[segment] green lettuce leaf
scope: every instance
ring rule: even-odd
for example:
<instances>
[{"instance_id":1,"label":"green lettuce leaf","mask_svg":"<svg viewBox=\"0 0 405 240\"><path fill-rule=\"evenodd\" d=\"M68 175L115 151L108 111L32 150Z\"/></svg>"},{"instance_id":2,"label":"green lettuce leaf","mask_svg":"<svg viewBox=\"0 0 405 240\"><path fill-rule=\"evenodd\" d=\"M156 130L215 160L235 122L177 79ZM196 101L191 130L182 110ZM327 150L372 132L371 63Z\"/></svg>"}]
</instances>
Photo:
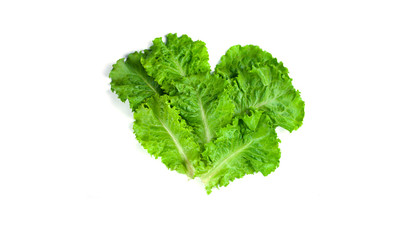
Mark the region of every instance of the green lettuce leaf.
<instances>
[{"instance_id":1,"label":"green lettuce leaf","mask_svg":"<svg viewBox=\"0 0 405 240\"><path fill-rule=\"evenodd\" d=\"M117 94L120 100L124 102L128 100L132 110L135 111L142 102L146 99L156 94L161 95L162 91L159 86L146 72L141 63L141 58L146 54L142 52L135 52L128 55L126 61L124 58L119 60L114 64L109 76L111 79L111 90Z\"/></svg>"},{"instance_id":2,"label":"green lettuce leaf","mask_svg":"<svg viewBox=\"0 0 405 240\"><path fill-rule=\"evenodd\" d=\"M200 41L194 41L186 35L179 37L175 34L170 34L166 36L166 44L159 38L155 39L149 53L142 61L143 64L150 75L156 77L156 81L170 94L173 105L180 110L180 114L193 129L201 146L216 137L216 131L230 122L234 114L234 105L232 100L229 96L229 90L230 86L229 82L210 74L210 67L208 63L208 53L204 43Z\"/></svg>"},{"instance_id":3,"label":"green lettuce leaf","mask_svg":"<svg viewBox=\"0 0 405 240\"><path fill-rule=\"evenodd\" d=\"M305 104L298 91L294 88L287 68L269 53L256 46L250 45L242 47L238 45L230 48L222 58L212 74L208 61L209 57L204 41L194 41L186 35L167 34L165 41L157 37L148 50L131 54L125 59L118 60L110 73L111 89L123 101L128 100L135 119L133 129L137 139L150 154L159 159L169 168L192 178L197 177L201 179L209 193L216 187L226 186L231 182L248 174L261 173L265 176L274 171L279 165L280 154L279 143L275 129L279 126L291 131L298 129L303 123Z\"/></svg>"},{"instance_id":4,"label":"green lettuce leaf","mask_svg":"<svg viewBox=\"0 0 405 240\"><path fill-rule=\"evenodd\" d=\"M171 97L174 106L176 106L180 111L181 116L186 120L189 125L193 127L194 131L201 146L216 138L216 132L230 122L234 114L234 105L232 100L229 95L229 89L230 85L217 76L207 73L203 73L184 78L177 84L178 92L175 96Z\"/></svg>"},{"instance_id":5,"label":"green lettuce leaf","mask_svg":"<svg viewBox=\"0 0 405 240\"><path fill-rule=\"evenodd\" d=\"M232 82L234 91L232 95L236 108L236 114L243 114L250 109L255 110L262 110L272 118L276 126L280 126L290 131L298 129L302 124L304 116L304 108L305 104L300 96L300 92L294 89L292 84L292 80L288 75L288 69L280 62L269 53L262 50L258 46L249 45L242 47L238 45L230 48L224 56L223 55L220 62L216 67L215 72L224 78Z\"/></svg>"},{"instance_id":6,"label":"green lettuce leaf","mask_svg":"<svg viewBox=\"0 0 405 240\"><path fill-rule=\"evenodd\" d=\"M265 176L269 174L279 166L280 152L278 145L279 141L276 134L275 129L269 117L260 111L255 111L243 116L234 118L232 123L219 131L217 139L207 144L205 150L202 155L208 162L206 168L198 172L200 178L204 184L208 193L210 193L213 187L227 186L232 181L237 178L241 178L246 175L260 172Z\"/></svg>"},{"instance_id":7,"label":"green lettuce leaf","mask_svg":"<svg viewBox=\"0 0 405 240\"><path fill-rule=\"evenodd\" d=\"M137 139L148 152L156 158L161 157L162 162L170 169L189 176L190 178L194 177L195 171L200 169L203 163L200 159L200 149L194 138L192 130L180 116L178 110L170 106L170 102L167 95L160 96L156 95L150 98L135 111L134 116L135 120L133 128Z\"/></svg>"},{"instance_id":8,"label":"green lettuce leaf","mask_svg":"<svg viewBox=\"0 0 405 240\"><path fill-rule=\"evenodd\" d=\"M204 42L200 41L194 41L186 35L183 35L177 38L177 34L168 34L166 37L166 42L163 42L162 38L155 38L148 54L142 58L142 63L148 74L153 77L162 87L169 94L175 91L175 86L176 82L184 78L192 75L211 71L210 66L208 62L209 58L208 52Z\"/></svg>"}]
</instances>

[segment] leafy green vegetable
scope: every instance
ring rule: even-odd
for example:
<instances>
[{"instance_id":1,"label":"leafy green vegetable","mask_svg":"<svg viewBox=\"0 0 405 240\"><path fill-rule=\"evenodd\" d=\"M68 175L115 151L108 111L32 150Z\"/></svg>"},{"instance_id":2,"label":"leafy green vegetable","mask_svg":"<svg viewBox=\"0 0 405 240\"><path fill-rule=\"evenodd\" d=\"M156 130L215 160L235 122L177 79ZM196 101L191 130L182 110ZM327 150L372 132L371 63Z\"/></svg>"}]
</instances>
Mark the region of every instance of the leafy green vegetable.
<instances>
[{"instance_id":1,"label":"leafy green vegetable","mask_svg":"<svg viewBox=\"0 0 405 240\"><path fill-rule=\"evenodd\" d=\"M238 45L230 48L227 52L221 59L220 63L216 67L215 72L226 79L233 80L234 91L232 97L235 103L237 114L243 114L249 109L258 109L262 110L270 116L275 122L275 126L280 126L290 131L298 129L302 124L304 116L304 103L301 98L299 91L295 90L292 85L292 81L288 74L288 69L280 62L269 53L262 50L259 47L250 45L243 47Z\"/></svg>"},{"instance_id":2,"label":"leafy green vegetable","mask_svg":"<svg viewBox=\"0 0 405 240\"><path fill-rule=\"evenodd\" d=\"M275 128L279 126L291 131L298 129L302 124L304 116L304 104L298 91L294 89L286 67L269 53L262 50L258 47L250 45L242 47L238 45L230 48L212 73L208 61L208 53L203 41L193 41L186 35L167 34L165 42L162 38L156 38L149 50L132 53L125 59L118 60L110 74L112 89L122 101L128 100L134 113L134 134L145 149L156 158L160 157L163 163L169 168L192 178L197 177L202 180L209 194L214 187L226 186L235 179L245 175L260 172L265 176L269 174L279 166L280 152Z\"/></svg>"},{"instance_id":3,"label":"leafy green vegetable","mask_svg":"<svg viewBox=\"0 0 405 240\"><path fill-rule=\"evenodd\" d=\"M199 176L205 185L208 193L210 193L213 187L226 186L236 178L240 178L247 174L252 174L257 172L261 172L265 176L269 174L279 166L280 151L278 147L278 139L274 128L268 116L262 114L262 112L256 112L249 116L244 115L243 119L238 118L234 118L232 124L220 130L217 139L207 144L204 152L202 153L205 158L210 160L210 164L207 166L205 171L199 172Z\"/></svg>"},{"instance_id":4,"label":"leafy green vegetable","mask_svg":"<svg viewBox=\"0 0 405 240\"><path fill-rule=\"evenodd\" d=\"M111 79L111 88L113 92L117 93L118 97L124 102L128 100L131 108L133 111L146 99L156 94L162 94L162 91L159 86L146 72L141 63L141 57L146 53L138 52L133 52L135 53L129 54L126 60L122 59L118 60L116 64L114 64L109 76Z\"/></svg>"},{"instance_id":5,"label":"leafy green vegetable","mask_svg":"<svg viewBox=\"0 0 405 240\"><path fill-rule=\"evenodd\" d=\"M193 42L186 34L179 37L175 34L168 34L166 37L166 43L163 42L162 38L157 38L154 40L148 55L142 59L142 63L148 74L153 77L162 87L166 92L170 93L175 90L176 85L184 78L196 74L210 72L211 70L208 62L209 56L204 42L198 41Z\"/></svg>"},{"instance_id":6,"label":"leafy green vegetable","mask_svg":"<svg viewBox=\"0 0 405 240\"><path fill-rule=\"evenodd\" d=\"M169 34L165 44L160 37L155 39L149 53L142 61L146 70L150 75L155 77L157 82L171 95L172 104L179 109L181 115L194 130L199 143L202 147L212 139L216 137L216 132L230 122L234 114L234 107L233 102L229 95L229 82L221 79L214 75L210 74L210 67L208 61L208 53L204 43L200 41L193 42L190 38L184 35L178 38L176 34Z\"/></svg>"},{"instance_id":7,"label":"leafy green vegetable","mask_svg":"<svg viewBox=\"0 0 405 240\"><path fill-rule=\"evenodd\" d=\"M228 87L226 82L214 75L207 73L196 75L183 79L181 88L179 88L179 93L172 97L173 105L180 109L181 116L192 126L200 144L203 145L209 142L216 137L216 132L230 122L234 113L234 105L232 100L229 95L229 90L224 89Z\"/></svg>"},{"instance_id":8,"label":"leafy green vegetable","mask_svg":"<svg viewBox=\"0 0 405 240\"><path fill-rule=\"evenodd\" d=\"M199 146L194 140L191 129L179 115L179 113L175 108L171 107L167 96L159 96L155 95L149 99L135 111L134 116L135 120L134 125L134 132L138 140L149 153L156 157L161 157L163 163L170 169L186 174L193 179L195 169L200 163L200 152Z\"/></svg>"}]
</instances>

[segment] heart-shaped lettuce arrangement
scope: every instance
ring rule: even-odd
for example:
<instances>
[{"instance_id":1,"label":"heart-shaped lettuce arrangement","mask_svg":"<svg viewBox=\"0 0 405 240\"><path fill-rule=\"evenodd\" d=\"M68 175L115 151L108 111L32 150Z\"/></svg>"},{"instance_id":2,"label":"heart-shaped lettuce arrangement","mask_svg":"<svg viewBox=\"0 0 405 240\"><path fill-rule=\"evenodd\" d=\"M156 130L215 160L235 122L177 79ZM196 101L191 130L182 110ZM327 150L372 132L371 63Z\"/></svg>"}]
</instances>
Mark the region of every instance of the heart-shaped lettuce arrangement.
<instances>
[{"instance_id":1,"label":"heart-shaped lettuce arrangement","mask_svg":"<svg viewBox=\"0 0 405 240\"><path fill-rule=\"evenodd\" d=\"M156 158L160 157L162 162L170 169L186 175L191 178L200 178L204 184L208 193L215 187L225 186L235 179L245 175L260 172L265 176L269 174L279 166L280 153L279 144L275 128L279 126L291 132L301 127L304 116L304 103L300 96L300 92L294 89L286 67L269 53L253 45L242 46L238 45L231 47L225 54L212 72L208 61L209 57L205 43L201 41L194 41L186 35L167 34L165 43L162 38L156 38L150 49L129 54L127 58L118 60L110 74L112 91L124 102L128 100L135 119L133 127L137 139L148 152Z\"/></svg>"}]
</instances>

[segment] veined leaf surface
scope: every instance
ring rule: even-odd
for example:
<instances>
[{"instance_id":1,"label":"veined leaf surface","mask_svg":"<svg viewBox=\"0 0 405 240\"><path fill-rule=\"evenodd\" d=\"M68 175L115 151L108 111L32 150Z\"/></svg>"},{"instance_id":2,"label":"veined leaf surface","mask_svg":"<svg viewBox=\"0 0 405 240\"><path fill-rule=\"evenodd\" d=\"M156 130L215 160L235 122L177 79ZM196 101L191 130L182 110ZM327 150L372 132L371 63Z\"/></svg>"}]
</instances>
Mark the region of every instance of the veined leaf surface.
<instances>
[{"instance_id":1,"label":"veined leaf surface","mask_svg":"<svg viewBox=\"0 0 405 240\"><path fill-rule=\"evenodd\" d=\"M226 186L236 178L240 178L248 174L260 172L265 176L269 174L279 166L280 152L278 145L279 141L276 134L275 130L269 117L261 112L253 112L250 116L246 115L242 118L236 117L231 124L220 130L217 139L207 144L203 156L208 160L208 166L198 174L206 187L207 192L210 193L213 187Z\"/></svg>"},{"instance_id":2,"label":"veined leaf surface","mask_svg":"<svg viewBox=\"0 0 405 240\"><path fill-rule=\"evenodd\" d=\"M294 89L292 84L292 80L288 75L288 69L283 66L282 62L278 62L276 58L273 58L271 54L262 50L258 46L249 45L242 47L238 45L230 48L227 52L221 59L220 63L216 67L215 72L224 78L232 81L234 90L232 95L236 108L236 114L244 114L248 109L257 110L262 110L274 120L276 126L280 126L290 131L298 129L302 124L304 116L304 108L305 104L300 96L300 92Z\"/></svg>"},{"instance_id":3,"label":"veined leaf surface","mask_svg":"<svg viewBox=\"0 0 405 240\"><path fill-rule=\"evenodd\" d=\"M147 74L140 61L142 57L146 54L142 52L135 52L128 55L127 59L120 59L114 64L109 76L111 79L111 90L117 94L120 100L124 102L128 100L132 110L135 111L138 106L146 99L156 94L162 94L162 91L157 83Z\"/></svg>"},{"instance_id":4,"label":"veined leaf surface","mask_svg":"<svg viewBox=\"0 0 405 240\"><path fill-rule=\"evenodd\" d=\"M216 132L230 122L234 114L234 104L229 95L229 89L230 85L222 79L209 73L203 73L184 78L175 85L179 90L177 94L172 97L173 105L177 107L180 111L181 116L186 120L189 125L193 127L195 133L201 146L216 138Z\"/></svg>"},{"instance_id":5,"label":"veined leaf surface","mask_svg":"<svg viewBox=\"0 0 405 240\"><path fill-rule=\"evenodd\" d=\"M229 90L230 86L229 81L225 81L215 75L210 74L210 67L208 63L208 53L204 43L200 41L194 41L186 35L179 37L175 34L170 34L166 36L166 44L159 38L155 39L148 55L142 60L143 64L150 75L156 77L156 81L167 91L172 100L172 104L180 110L180 114L193 129L201 146L216 137L217 130L230 122L234 114L234 105L232 100L229 96Z\"/></svg>"},{"instance_id":6,"label":"veined leaf surface","mask_svg":"<svg viewBox=\"0 0 405 240\"><path fill-rule=\"evenodd\" d=\"M208 62L209 58L208 52L204 42L200 41L194 41L186 35L183 35L177 38L177 34L168 34L166 37L166 42L163 42L162 38L157 38L154 40L149 53L142 59L142 63L148 74L153 77L162 87L169 94L175 91L175 83L186 77L196 74L203 73L212 71Z\"/></svg>"},{"instance_id":7,"label":"veined leaf surface","mask_svg":"<svg viewBox=\"0 0 405 240\"><path fill-rule=\"evenodd\" d=\"M138 140L146 150L156 158L161 157L162 162L170 169L187 175L193 179L195 170L200 168L201 163L200 158L200 149L194 138L192 130L180 116L178 110L170 106L167 95L160 96L156 95L149 99L136 110L134 114L135 121L134 124L134 132Z\"/></svg>"}]
</instances>

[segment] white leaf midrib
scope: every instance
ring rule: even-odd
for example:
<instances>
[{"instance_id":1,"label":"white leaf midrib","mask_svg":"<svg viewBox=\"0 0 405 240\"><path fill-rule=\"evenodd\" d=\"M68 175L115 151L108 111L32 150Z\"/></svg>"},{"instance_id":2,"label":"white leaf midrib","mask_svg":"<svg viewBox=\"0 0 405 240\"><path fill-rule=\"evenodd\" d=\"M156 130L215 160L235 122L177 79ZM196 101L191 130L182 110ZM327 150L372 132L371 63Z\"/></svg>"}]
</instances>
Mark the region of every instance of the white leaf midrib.
<instances>
[{"instance_id":1,"label":"white leaf midrib","mask_svg":"<svg viewBox=\"0 0 405 240\"><path fill-rule=\"evenodd\" d=\"M215 165L206 173L201 176L202 181L206 184L210 181L210 179L218 173L224 165L225 165L229 162L240 153L244 151L247 148L253 143L253 140L251 140L237 149L237 150L232 153L228 155L224 158L222 160L218 161L219 163Z\"/></svg>"},{"instance_id":2,"label":"white leaf midrib","mask_svg":"<svg viewBox=\"0 0 405 240\"><path fill-rule=\"evenodd\" d=\"M168 133L172 139L175 144L175 145L184 161L188 172L188 174L191 178L194 174L194 170L192 166L190 161L184 151L181 145L175 136L171 131L163 122L159 117L155 115L163 127Z\"/></svg>"},{"instance_id":3,"label":"white leaf midrib","mask_svg":"<svg viewBox=\"0 0 405 240\"><path fill-rule=\"evenodd\" d=\"M208 143L212 138L211 131L209 127L205 111L202 103L201 98L200 96L197 96L200 109L202 122L204 127L205 137L205 142Z\"/></svg>"}]
</instances>

